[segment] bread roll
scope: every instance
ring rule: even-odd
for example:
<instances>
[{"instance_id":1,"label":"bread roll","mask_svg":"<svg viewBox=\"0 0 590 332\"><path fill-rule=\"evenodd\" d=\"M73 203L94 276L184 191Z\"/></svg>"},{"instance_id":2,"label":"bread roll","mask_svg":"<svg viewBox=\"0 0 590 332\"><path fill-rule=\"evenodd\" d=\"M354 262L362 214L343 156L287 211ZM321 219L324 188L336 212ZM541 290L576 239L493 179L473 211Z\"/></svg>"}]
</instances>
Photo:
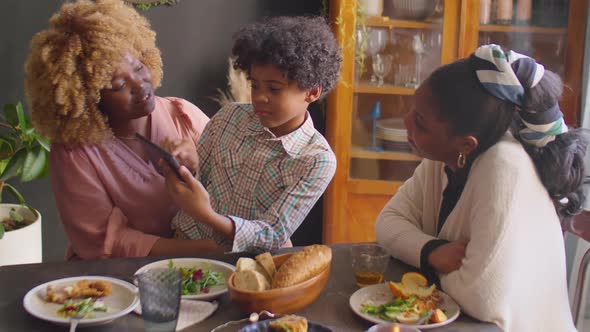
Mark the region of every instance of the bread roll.
<instances>
[{"instance_id":1,"label":"bread roll","mask_svg":"<svg viewBox=\"0 0 590 332\"><path fill-rule=\"evenodd\" d=\"M270 279L272 281L277 270L272 257L270 253L269 252L265 252L265 253L259 255L255 257L256 262L258 262L266 272Z\"/></svg>"},{"instance_id":2,"label":"bread roll","mask_svg":"<svg viewBox=\"0 0 590 332\"><path fill-rule=\"evenodd\" d=\"M288 315L283 317L282 317L271 322L269 324L271 331L280 332L288 332L286 331L295 332L308 332L308 325L307 320L303 317L298 316L294 315Z\"/></svg>"},{"instance_id":3,"label":"bread roll","mask_svg":"<svg viewBox=\"0 0 590 332\"><path fill-rule=\"evenodd\" d=\"M271 280L267 273L261 265L257 263L254 259L246 257L242 257L240 258L239 258L236 264L236 271L240 271L253 270L258 272L264 275L270 285Z\"/></svg>"},{"instance_id":4,"label":"bread roll","mask_svg":"<svg viewBox=\"0 0 590 332\"><path fill-rule=\"evenodd\" d=\"M332 255L331 249L327 246L323 245L313 245L302 248L304 249L295 253L282 264L275 275L272 281L272 288L278 288L291 286L309 279L322 271L331 263Z\"/></svg>"},{"instance_id":5,"label":"bread roll","mask_svg":"<svg viewBox=\"0 0 590 332\"><path fill-rule=\"evenodd\" d=\"M265 276L258 272L254 270L245 270L236 272L233 279L233 283L236 288L245 290L254 291L260 291L267 290L271 287Z\"/></svg>"}]
</instances>

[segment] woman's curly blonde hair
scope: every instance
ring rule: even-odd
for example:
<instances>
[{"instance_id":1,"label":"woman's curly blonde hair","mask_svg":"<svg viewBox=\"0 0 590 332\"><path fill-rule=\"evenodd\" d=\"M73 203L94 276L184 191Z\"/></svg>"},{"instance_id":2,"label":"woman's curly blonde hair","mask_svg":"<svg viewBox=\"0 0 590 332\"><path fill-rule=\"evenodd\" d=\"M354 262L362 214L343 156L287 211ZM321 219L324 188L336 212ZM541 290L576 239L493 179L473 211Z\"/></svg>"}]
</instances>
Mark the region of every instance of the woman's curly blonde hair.
<instances>
[{"instance_id":1,"label":"woman's curly blonde hair","mask_svg":"<svg viewBox=\"0 0 590 332\"><path fill-rule=\"evenodd\" d=\"M97 144L113 135L106 116L99 110L100 94L101 90L111 88L111 80L116 68L127 53L140 60L151 70L155 87L159 86L162 78L162 62L160 52L155 43L155 33L150 27L149 22L132 8L119 0L80 0L73 3L64 4L59 11L49 19L50 27L38 33L32 38L30 46L31 52L25 64L25 90L32 113L33 123L40 134L56 143L71 146Z\"/></svg>"}]
</instances>

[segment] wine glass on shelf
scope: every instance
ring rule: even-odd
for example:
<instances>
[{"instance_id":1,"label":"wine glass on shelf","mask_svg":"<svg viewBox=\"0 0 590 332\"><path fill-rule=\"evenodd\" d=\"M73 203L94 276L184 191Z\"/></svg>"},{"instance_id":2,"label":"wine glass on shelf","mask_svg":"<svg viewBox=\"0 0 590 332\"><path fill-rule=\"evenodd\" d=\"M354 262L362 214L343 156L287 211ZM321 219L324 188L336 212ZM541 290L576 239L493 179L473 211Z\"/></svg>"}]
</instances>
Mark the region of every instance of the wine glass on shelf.
<instances>
[{"instance_id":1,"label":"wine glass on shelf","mask_svg":"<svg viewBox=\"0 0 590 332\"><path fill-rule=\"evenodd\" d=\"M367 39L366 52L371 58L380 52L386 47L389 37L388 31L385 29L369 29L367 33ZM377 84L377 79L374 72L371 76L371 84Z\"/></svg>"},{"instance_id":2,"label":"wine glass on shelf","mask_svg":"<svg viewBox=\"0 0 590 332\"><path fill-rule=\"evenodd\" d=\"M393 60L393 56L389 54L382 54L378 53L372 57L372 64L373 74L377 76L377 86L384 86L384 79L390 71L392 66Z\"/></svg>"},{"instance_id":3,"label":"wine glass on shelf","mask_svg":"<svg viewBox=\"0 0 590 332\"><path fill-rule=\"evenodd\" d=\"M422 62L422 58L425 53L425 48L424 43L420 34L414 34L412 41L412 49L416 55L416 65L415 82L411 82L413 87L418 87L421 82Z\"/></svg>"},{"instance_id":4,"label":"wine glass on shelf","mask_svg":"<svg viewBox=\"0 0 590 332\"><path fill-rule=\"evenodd\" d=\"M366 56L367 40L367 33L366 29L361 28L357 28L356 32L355 41L355 53L356 51L355 58L355 65L354 69L355 73L355 82L360 82L362 76L366 71L365 65L366 63Z\"/></svg>"}]
</instances>

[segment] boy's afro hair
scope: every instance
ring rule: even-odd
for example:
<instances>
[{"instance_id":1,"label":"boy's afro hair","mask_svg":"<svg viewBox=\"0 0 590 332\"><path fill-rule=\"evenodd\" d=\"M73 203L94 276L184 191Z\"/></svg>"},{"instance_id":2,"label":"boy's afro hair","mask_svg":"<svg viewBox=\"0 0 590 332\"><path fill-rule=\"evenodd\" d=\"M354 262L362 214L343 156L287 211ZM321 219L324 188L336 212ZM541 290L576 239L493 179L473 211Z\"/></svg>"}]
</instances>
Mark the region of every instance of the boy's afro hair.
<instances>
[{"instance_id":1,"label":"boy's afro hair","mask_svg":"<svg viewBox=\"0 0 590 332\"><path fill-rule=\"evenodd\" d=\"M231 53L236 57L234 67L248 72L253 64L272 64L285 72L289 80L297 83L300 88L310 89L318 86L322 86L322 96L329 92L335 85L340 76L340 71L342 59L340 49L325 19L321 17L306 17L302 16L292 17L283 16L268 18L243 28L234 35L235 42Z\"/></svg>"}]
</instances>

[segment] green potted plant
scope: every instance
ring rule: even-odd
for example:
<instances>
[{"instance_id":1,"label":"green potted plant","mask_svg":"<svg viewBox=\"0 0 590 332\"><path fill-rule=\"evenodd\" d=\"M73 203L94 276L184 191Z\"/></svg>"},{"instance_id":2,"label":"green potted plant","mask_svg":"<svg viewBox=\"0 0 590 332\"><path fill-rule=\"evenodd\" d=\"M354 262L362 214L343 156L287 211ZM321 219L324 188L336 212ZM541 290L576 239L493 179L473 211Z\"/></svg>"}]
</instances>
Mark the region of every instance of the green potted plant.
<instances>
[{"instance_id":1,"label":"green potted plant","mask_svg":"<svg viewBox=\"0 0 590 332\"><path fill-rule=\"evenodd\" d=\"M20 182L26 182L41 178L48 174L48 154L50 149L49 144L38 135L33 127L29 116L24 111L21 102L17 104L6 104L0 114L0 265L42 262L41 216L37 210L27 204L24 198L14 186L6 181L20 177ZM13 204L5 203L5 193L10 194L19 204Z\"/></svg>"}]
</instances>

